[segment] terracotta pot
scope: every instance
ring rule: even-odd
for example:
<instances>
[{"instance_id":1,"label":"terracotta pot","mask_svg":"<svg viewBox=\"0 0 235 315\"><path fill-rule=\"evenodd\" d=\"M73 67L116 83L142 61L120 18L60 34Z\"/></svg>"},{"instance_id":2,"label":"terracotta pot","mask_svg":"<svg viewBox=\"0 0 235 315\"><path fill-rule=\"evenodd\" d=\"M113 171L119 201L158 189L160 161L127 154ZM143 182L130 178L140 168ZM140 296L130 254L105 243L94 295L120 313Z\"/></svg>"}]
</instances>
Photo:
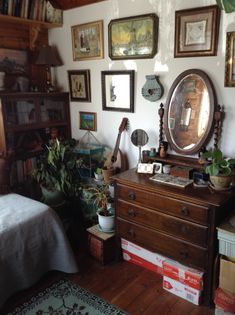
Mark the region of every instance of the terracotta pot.
<instances>
[{"instance_id":1,"label":"terracotta pot","mask_svg":"<svg viewBox=\"0 0 235 315\"><path fill-rule=\"evenodd\" d=\"M104 178L104 183L109 184L111 183L111 178L113 174L114 176L114 169L102 169L102 173Z\"/></svg>"},{"instance_id":2,"label":"terracotta pot","mask_svg":"<svg viewBox=\"0 0 235 315\"><path fill-rule=\"evenodd\" d=\"M232 176L230 175L219 175L215 176L210 176L210 180L212 184L215 188L220 189L229 188L232 181Z\"/></svg>"}]
</instances>

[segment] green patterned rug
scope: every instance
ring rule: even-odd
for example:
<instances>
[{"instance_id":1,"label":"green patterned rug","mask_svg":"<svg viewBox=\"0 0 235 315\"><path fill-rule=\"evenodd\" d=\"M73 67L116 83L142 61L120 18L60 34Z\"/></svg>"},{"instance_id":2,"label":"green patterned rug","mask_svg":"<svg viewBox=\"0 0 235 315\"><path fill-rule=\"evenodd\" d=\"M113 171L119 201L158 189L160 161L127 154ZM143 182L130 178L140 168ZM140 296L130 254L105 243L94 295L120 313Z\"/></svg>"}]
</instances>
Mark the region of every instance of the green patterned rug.
<instances>
[{"instance_id":1,"label":"green patterned rug","mask_svg":"<svg viewBox=\"0 0 235 315\"><path fill-rule=\"evenodd\" d=\"M126 315L128 314L114 306L110 304L86 290L82 288L78 285L66 280L61 280L40 292L34 296L28 301L24 303L20 306L15 308L13 312L7 313L7 315L78 315Z\"/></svg>"}]
</instances>

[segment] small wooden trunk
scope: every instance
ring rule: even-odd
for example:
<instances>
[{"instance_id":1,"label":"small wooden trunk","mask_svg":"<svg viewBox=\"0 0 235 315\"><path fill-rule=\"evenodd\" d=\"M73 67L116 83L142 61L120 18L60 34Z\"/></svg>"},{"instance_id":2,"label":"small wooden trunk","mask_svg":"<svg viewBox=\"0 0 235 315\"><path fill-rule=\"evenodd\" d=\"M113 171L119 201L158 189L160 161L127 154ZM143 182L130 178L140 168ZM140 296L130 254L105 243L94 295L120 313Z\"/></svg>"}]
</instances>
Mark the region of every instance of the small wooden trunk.
<instances>
[{"instance_id":1,"label":"small wooden trunk","mask_svg":"<svg viewBox=\"0 0 235 315\"><path fill-rule=\"evenodd\" d=\"M92 256L103 264L106 264L114 260L116 251L115 238L115 234L113 233L105 233L99 230L99 226L95 225L87 229L88 237L88 249L91 256Z\"/></svg>"}]
</instances>

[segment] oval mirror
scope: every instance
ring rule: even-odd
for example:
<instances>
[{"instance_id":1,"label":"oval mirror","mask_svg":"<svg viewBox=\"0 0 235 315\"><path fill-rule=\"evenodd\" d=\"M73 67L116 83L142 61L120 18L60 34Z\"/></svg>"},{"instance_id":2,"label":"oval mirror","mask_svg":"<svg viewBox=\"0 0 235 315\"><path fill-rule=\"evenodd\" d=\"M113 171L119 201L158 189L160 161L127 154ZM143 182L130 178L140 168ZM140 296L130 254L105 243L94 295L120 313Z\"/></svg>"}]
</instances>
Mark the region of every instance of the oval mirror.
<instances>
[{"instance_id":1,"label":"oval mirror","mask_svg":"<svg viewBox=\"0 0 235 315\"><path fill-rule=\"evenodd\" d=\"M172 85L166 103L166 111L164 117L164 128L167 139L172 149L178 153L187 155L199 152L202 147L205 146L211 134L213 125L215 109L217 105L216 97L212 83L206 73L197 69L191 69L186 71L185 71L176 78Z\"/></svg>"}]
</instances>

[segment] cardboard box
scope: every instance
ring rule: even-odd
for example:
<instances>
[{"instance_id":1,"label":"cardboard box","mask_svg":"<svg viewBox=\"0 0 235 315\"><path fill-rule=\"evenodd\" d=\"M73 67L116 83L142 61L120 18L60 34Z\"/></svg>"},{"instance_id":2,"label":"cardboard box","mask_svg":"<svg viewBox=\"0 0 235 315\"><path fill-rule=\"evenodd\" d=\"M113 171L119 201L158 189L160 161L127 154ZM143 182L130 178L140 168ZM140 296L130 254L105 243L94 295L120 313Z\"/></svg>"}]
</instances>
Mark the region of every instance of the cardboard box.
<instances>
[{"instance_id":1,"label":"cardboard box","mask_svg":"<svg viewBox=\"0 0 235 315\"><path fill-rule=\"evenodd\" d=\"M200 301L201 291L195 289L185 285L184 284L165 276L163 278L163 288L168 291L196 305L200 305Z\"/></svg>"},{"instance_id":2,"label":"cardboard box","mask_svg":"<svg viewBox=\"0 0 235 315\"><path fill-rule=\"evenodd\" d=\"M147 261L142 258L135 255L125 250L123 250L123 259L127 261L142 267L157 273L162 275L163 273L163 269L160 267L148 261Z\"/></svg>"},{"instance_id":3,"label":"cardboard box","mask_svg":"<svg viewBox=\"0 0 235 315\"><path fill-rule=\"evenodd\" d=\"M224 290L232 293L235 294L235 263L228 260L224 257L224 256L220 258L220 268L219 283L219 287Z\"/></svg>"},{"instance_id":4,"label":"cardboard box","mask_svg":"<svg viewBox=\"0 0 235 315\"><path fill-rule=\"evenodd\" d=\"M129 253L141 258L150 263L159 267L158 269L160 274L162 274L163 265L163 261L167 258L157 253L155 253L145 249L142 247L133 243L122 238L121 241L121 245L122 249ZM143 264L143 263L140 259L141 264Z\"/></svg>"},{"instance_id":5,"label":"cardboard box","mask_svg":"<svg viewBox=\"0 0 235 315\"><path fill-rule=\"evenodd\" d=\"M215 310L215 314L213 315L233 315L235 314L225 311L222 309L216 306Z\"/></svg>"},{"instance_id":6,"label":"cardboard box","mask_svg":"<svg viewBox=\"0 0 235 315\"><path fill-rule=\"evenodd\" d=\"M177 262L177 261L166 259L163 263L163 275L180 282L186 285L196 289L198 290L202 290L203 288L203 272L183 265Z\"/></svg>"},{"instance_id":7,"label":"cardboard box","mask_svg":"<svg viewBox=\"0 0 235 315\"><path fill-rule=\"evenodd\" d=\"M229 313L235 314L235 294L229 292L224 290L219 287L219 288L216 289L215 295L215 299L214 301L216 305L216 307L218 307L224 311L227 312L231 312ZM234 282L234 279L233 280Z\"/></svg>"}]
</instances>

